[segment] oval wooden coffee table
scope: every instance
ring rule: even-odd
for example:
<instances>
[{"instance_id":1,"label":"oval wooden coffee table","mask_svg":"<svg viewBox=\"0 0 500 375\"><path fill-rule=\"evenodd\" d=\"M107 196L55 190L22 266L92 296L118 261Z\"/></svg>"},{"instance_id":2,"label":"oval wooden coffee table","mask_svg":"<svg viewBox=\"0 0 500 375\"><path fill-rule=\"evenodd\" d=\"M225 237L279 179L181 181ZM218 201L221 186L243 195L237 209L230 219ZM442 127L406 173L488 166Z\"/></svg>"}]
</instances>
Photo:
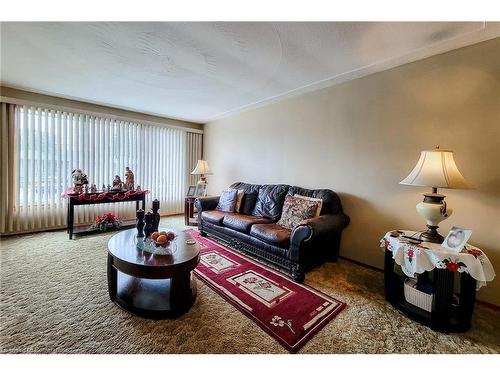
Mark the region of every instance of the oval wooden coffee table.
<instances>
[{"instance_id":1,"label":"oval wooden coffee table","mask_svg":"<svg viewBox=\"0 0 500 375\"><path fill-rule=\"evenodd\" d=\"M108 287L110 299L124 309L139 316L152 319L175 318L187 312L193 304L196 297L196 282L191 272L199 262L199 257L200 246L198 242L192 245L186 244L186 240L193 238L182 231L176 232L178 236L175 241L177 248L172 255L155 255L142 250L138 246L138 242L143 240L136 237L137 229L129 229L116 234L108 241L108 261L107 265ZM160 228L159 231L168 229Z\"/></svg>"}]
</instances>

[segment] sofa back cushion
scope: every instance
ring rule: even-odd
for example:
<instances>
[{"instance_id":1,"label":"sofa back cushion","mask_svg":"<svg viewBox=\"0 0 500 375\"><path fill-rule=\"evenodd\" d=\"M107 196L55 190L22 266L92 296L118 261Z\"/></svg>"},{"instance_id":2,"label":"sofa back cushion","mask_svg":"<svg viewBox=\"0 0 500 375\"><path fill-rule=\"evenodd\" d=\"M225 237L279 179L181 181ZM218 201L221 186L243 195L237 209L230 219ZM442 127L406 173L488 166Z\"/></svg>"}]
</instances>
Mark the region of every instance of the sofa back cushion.
<instances>
[{"instance_id":1,"label":"sofa back cushion","mask_svg":"<svg viewBox=\"0 0 500 375\"><path fill-rule=\"evenodd\" d=\"M251 215L253 211L257 201L258 196L258 192L252 192L248 193L244 193L240 207L239 213L247 215Z\"/></svg>"},{"instance_id":2,"label":"sofa back cushion","mask_svg":"<svg viewBox=\"0 0 500 375\"><path fill-rule=\"evenodd\" d=\"M270 218L271 220L276 221L281 217L281 215L285 198L290 187L287 185L261 185L259 191L257 201L253 210L252 215L255 216Z\"/></svg>"},{"instance_id":3,"label":"sofa back cushion","mask_svg":"<svg viewBox=\"0 0 500 375\"><path fill-rule=\"evenodd\" d=\"M322 199L323 202L321 211L321 215L328 214L334 214L342 212L342 208L341 204L340 199L336 193L331 190L327 189L319 189L315 190L305 189L300 187L294 186L290 186L288 193L290 195L298 195Z\"/></svg>"},{"instance_id":4,"label":"sofa back cushion","mask_svg":"<svg viewBox=\"0 0 500 375\"><path fill-rule=\"evenodd\" d=\"M237 212L248 215L251 215L255 206L257 199L259 190L261 185L256 184L252 184L241 182L237 182L230 185L230 189L236 189L239 191L243 191L244 193L240 206L239 211Z\"/></svg>"}]
</instances>

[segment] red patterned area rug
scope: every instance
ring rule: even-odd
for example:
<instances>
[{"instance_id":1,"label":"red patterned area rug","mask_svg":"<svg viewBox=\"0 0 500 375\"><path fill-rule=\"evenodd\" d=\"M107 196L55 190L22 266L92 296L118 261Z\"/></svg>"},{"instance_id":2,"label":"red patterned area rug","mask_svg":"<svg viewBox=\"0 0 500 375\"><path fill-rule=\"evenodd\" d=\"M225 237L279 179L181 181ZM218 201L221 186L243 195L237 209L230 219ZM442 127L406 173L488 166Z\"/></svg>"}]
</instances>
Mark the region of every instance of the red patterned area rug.
<instances>
[{"instance_id":1,"label":"red patterned area rug","mask_svg":"<svg viewBox=\"0 0 500 375\"><path fill-rule=\"evenodd\" d=\"M256 323L290 352L297 351L344 308L346 304L305 285L297 283L277 272L263 265L259 264L228 249L213 241L201 236L197 231L191 229L187 231L201 244L200 262L195 271L195 275L240 311Z\"/></svg>"}]
</instances>

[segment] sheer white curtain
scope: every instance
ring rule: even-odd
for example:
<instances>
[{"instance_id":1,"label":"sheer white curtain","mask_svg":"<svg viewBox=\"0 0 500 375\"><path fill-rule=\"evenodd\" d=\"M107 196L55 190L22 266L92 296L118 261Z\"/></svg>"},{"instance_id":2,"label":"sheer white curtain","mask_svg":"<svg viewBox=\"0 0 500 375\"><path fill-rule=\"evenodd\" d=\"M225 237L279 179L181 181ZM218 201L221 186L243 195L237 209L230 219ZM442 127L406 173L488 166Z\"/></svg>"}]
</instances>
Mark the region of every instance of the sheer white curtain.
<instances>
[{"instance_id":1,"label":"sheer white curtain","mask_svg":"<svg viewBox=\"0 0 500 375\"><path fill-rule=\"evenodd\" d=\"M99 188L103 185L111 184L115 175L119 175L124 179L125 166L134 171L136 184L152 192L147 198L147 208L153 198L161 201L161 214L181 213L183 209L183 199L189 174L187 162L186 131L181 129L164 127L125 121L97 116L53 110L36 107L15 105L15 174L16 182L13 221L10 232L25 231L64 226L66 222L66 200L60 196L71 185L71 172L78 167L88 175L89 183L95 183ZM106 212L113 212L122 217L134 217L135 203L112 204L75 207L75 223L93 222L95 216Z\"/></svg>"}]
</instances>

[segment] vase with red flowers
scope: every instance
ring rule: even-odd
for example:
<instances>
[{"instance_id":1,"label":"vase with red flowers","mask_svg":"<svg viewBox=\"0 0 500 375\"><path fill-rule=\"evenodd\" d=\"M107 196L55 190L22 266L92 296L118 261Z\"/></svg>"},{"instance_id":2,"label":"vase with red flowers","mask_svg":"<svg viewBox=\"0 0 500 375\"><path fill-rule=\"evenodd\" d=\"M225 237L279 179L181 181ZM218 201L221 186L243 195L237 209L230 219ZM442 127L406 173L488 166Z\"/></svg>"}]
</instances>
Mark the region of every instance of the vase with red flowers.
<instances>
[{"instance_id":1,"label":"vase with red flowers","mask_svg":"<svg viewBox=\"0 0 500 375\"><path fill-rule=\"evenodd\" d=\"M97 216L94 222L91 227L92 229L101 231L105 231L109 229L116 229L120 227L122 223L121 219L117 216L111 213L108 213L101 216Z\"/></svg>"}]
</instances>

